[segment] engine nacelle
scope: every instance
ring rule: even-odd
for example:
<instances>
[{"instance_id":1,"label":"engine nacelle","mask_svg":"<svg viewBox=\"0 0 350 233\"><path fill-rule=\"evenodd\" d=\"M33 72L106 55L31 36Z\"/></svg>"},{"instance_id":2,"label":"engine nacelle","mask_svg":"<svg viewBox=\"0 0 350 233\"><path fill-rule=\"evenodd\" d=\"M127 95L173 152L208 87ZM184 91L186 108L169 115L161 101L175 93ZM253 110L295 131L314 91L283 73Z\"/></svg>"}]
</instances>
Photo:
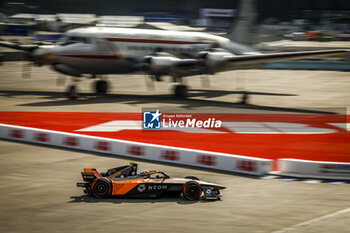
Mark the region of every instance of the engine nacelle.
<instances>
[{"instance_id":1,"label":"engine nacelle","mask_svg":"<svg viewBox=\"0 0 350 233\"><path fill-rule=\"evenodd\" d=\"M212 52L208 54L207 59L213 62L219 63L224 62L225 62L234 55L230 53L226 52Z\"/></svg>"},{"instance_id":2,"label":"engine nacelle","mask_svg":"<svg viewBox=\"0 0 350 233\"><path fill-rule=\"evenodd\" d=\"M155 75L166 75L171 69L180 59L170 54L161 52L156 53L156 54L144 57L143 60L145 65L144 66L149 73Z\"/></svg>"},{"instance_id":3,"label":"engine nacelle","mask_svg":"<svg viewBox=\"0 0 350 233\"><path fill-rule=\"evenodd\" d=\"M158 68L170 67L174 65L179 59L175 57L170 56L168 57L152 57L151 61L150 62L150 66L157 69Z\"/></svg>"},{"instance_id":4,"label":"engine nacelle","mask_svg":"<svg viewBox=\"0 0 350 233\"><path fill-rule=\"evenodd\" d=\"M228 51L220 48L214 48L216 49L211 49L208 51L203 51L198 54L197 57L202 59L207 63L213 64L226 62L226 61L235 56L235 55Z\"/></svg>"},{"instance_id":5,"label":"engine nacelle","mask_svg":"<svg viewBox=\"0 0 350 233\"><path fill-rule=\"evenodd\" d=\"M56 71L63 74L77 77L81 77L81 73L73 68L64 64L56 64L52 65L52 68Z\"/></svg>"}]
</instances>

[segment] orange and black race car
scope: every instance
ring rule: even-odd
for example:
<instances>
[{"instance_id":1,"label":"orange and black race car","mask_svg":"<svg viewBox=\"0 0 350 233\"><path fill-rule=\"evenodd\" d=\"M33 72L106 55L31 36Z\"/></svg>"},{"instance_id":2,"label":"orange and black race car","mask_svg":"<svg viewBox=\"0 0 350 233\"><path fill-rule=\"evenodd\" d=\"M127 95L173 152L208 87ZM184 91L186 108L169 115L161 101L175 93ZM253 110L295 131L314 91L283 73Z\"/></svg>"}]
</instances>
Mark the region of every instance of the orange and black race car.
<instances>
[{"instance_id":1,"label":"orange and black race car","mask_svg":"<svg viewBox=\"0 0 350 233\"><path fill-rule=\"evenodd\" d=\"M83 187L85 194L99 198L114 197L152 198L159 197L165 193L177 193L187 200L197 200L201 198L209 200L218 200L221 196L220 190L226 188L225 186L201 181L196 177L192 176L188 176L184 178L172 178L164 172L156 170L150 171L143 171L137 174L137 163L131 163L129 165L113 168L104 173L99 173L96 169L86 168L81 172L84 182L78 182L77 187Z\"/></svg>"}]
</instances>

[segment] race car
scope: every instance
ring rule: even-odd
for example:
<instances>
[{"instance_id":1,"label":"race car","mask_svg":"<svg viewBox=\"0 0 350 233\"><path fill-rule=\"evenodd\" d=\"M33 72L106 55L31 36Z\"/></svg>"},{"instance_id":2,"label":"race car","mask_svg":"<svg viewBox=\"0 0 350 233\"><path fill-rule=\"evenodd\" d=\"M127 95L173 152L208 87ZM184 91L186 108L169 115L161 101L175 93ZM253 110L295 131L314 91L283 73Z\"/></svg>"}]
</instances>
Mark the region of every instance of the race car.
<instances>
[{"instance_id":1,"label":"race car","mask_svg":"<svg viewBox=\"0 0 350 233\"><path fill-rule=\"evenodd\" d=\"M86 168L81 172L84 182L78 182L76 186L84 188L84 193L97 198L118 197L126 198L130 197L135 198L154 198L159 197L166 193L177 193L184 198L188 200L197 200L201 198L208 200L219 200L221 196L220 190L227 188L224 186L199 180L197 177L192 176L188 176L184 178L173 178L169 176L164 172L156 170L148 171L143 171L137 174L137 164L132 162L128 165L109 169L104 173L99 173L96 169Z\"/></svg>"}]
</instances>

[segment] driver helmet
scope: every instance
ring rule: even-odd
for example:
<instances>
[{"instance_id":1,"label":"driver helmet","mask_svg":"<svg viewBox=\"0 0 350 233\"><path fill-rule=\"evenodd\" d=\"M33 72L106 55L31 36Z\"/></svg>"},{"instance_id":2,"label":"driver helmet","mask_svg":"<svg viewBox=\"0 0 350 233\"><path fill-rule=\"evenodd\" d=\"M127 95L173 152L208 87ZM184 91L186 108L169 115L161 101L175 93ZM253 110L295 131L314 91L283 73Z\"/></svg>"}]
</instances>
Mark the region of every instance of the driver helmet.
<instances>
[{"instance_id":1,"label":"driver helmet","mask_svg":"<svg viewBox=\"0 0 350 233\"><path fill-rule=\"evenodd\" d=\"M151 173L147 170L145 170L141 172L140 175L144 175L149 176L150 174Z\"/></svg>"}]
</instances>

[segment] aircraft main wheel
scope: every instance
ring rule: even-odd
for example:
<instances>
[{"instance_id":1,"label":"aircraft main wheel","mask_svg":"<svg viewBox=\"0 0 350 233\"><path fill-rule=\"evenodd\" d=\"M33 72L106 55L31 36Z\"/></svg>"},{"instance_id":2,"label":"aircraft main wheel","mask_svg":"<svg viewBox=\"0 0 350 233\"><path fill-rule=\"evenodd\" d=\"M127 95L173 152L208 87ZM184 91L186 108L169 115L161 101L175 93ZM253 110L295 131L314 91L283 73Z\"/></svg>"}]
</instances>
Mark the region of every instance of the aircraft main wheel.
<instances>
[{"instance_id":1,"label":"aircraft main wheel","mask_svg":"<svg viewBox=\"0 0 350 233\"><path fill-rule=\"evenodd\" d=\"M182 193L184 198L188 200L198 200L200 197L202 193L202 189L199 183L198 183L194 181L189 181L187 182L186 182L183 188Z\"/></svg>"},{"instance_id":2,"label":"aircraft main wheel","mask_svg":"<svg viewBox=\"0 0 350 233\"><path fill-rule=\"evenodd\" d=\"M111 193L112 189L110 181L104 178L97 178L92 184L92 193L95 197L99 198L103 198L108 197Z\"/></svg>"},{"instance_id":3,"label":"aircraft main wheel","mask_svg":"<svg viewBox=\"0 0 350 233\"><path fill-rule=\"evenodd\" d=\"M178 98L186 98L188 96L188 92L187 87L186 85L179 85L175 86L175 91L174 89L175 95L175 97Z\"/></svg>"},{"instance_id":4,"label":"aircraft main wheel","mask_svg":"<svg viewBox=\"0 0 350 233\"><path fill-rule=\"evenodd\" d=\"M98 80L100 81L96 81L95 84L95 90L97 94L103 94L107 93L108 88L108 84L107 82L103 80Z\"/></svg>"},{"instance_id":5,"label":"aircraft main wheel","mask_svg":"<svg viewBox=\"0 0 350 233\"><path fill-rule=\"evenodd\" d=\"M67 90L66 94L68 98L73 99L77 98L78 97L77 90L76 86L74 85L70 85Z\"/></svg>"}]
</instances>

